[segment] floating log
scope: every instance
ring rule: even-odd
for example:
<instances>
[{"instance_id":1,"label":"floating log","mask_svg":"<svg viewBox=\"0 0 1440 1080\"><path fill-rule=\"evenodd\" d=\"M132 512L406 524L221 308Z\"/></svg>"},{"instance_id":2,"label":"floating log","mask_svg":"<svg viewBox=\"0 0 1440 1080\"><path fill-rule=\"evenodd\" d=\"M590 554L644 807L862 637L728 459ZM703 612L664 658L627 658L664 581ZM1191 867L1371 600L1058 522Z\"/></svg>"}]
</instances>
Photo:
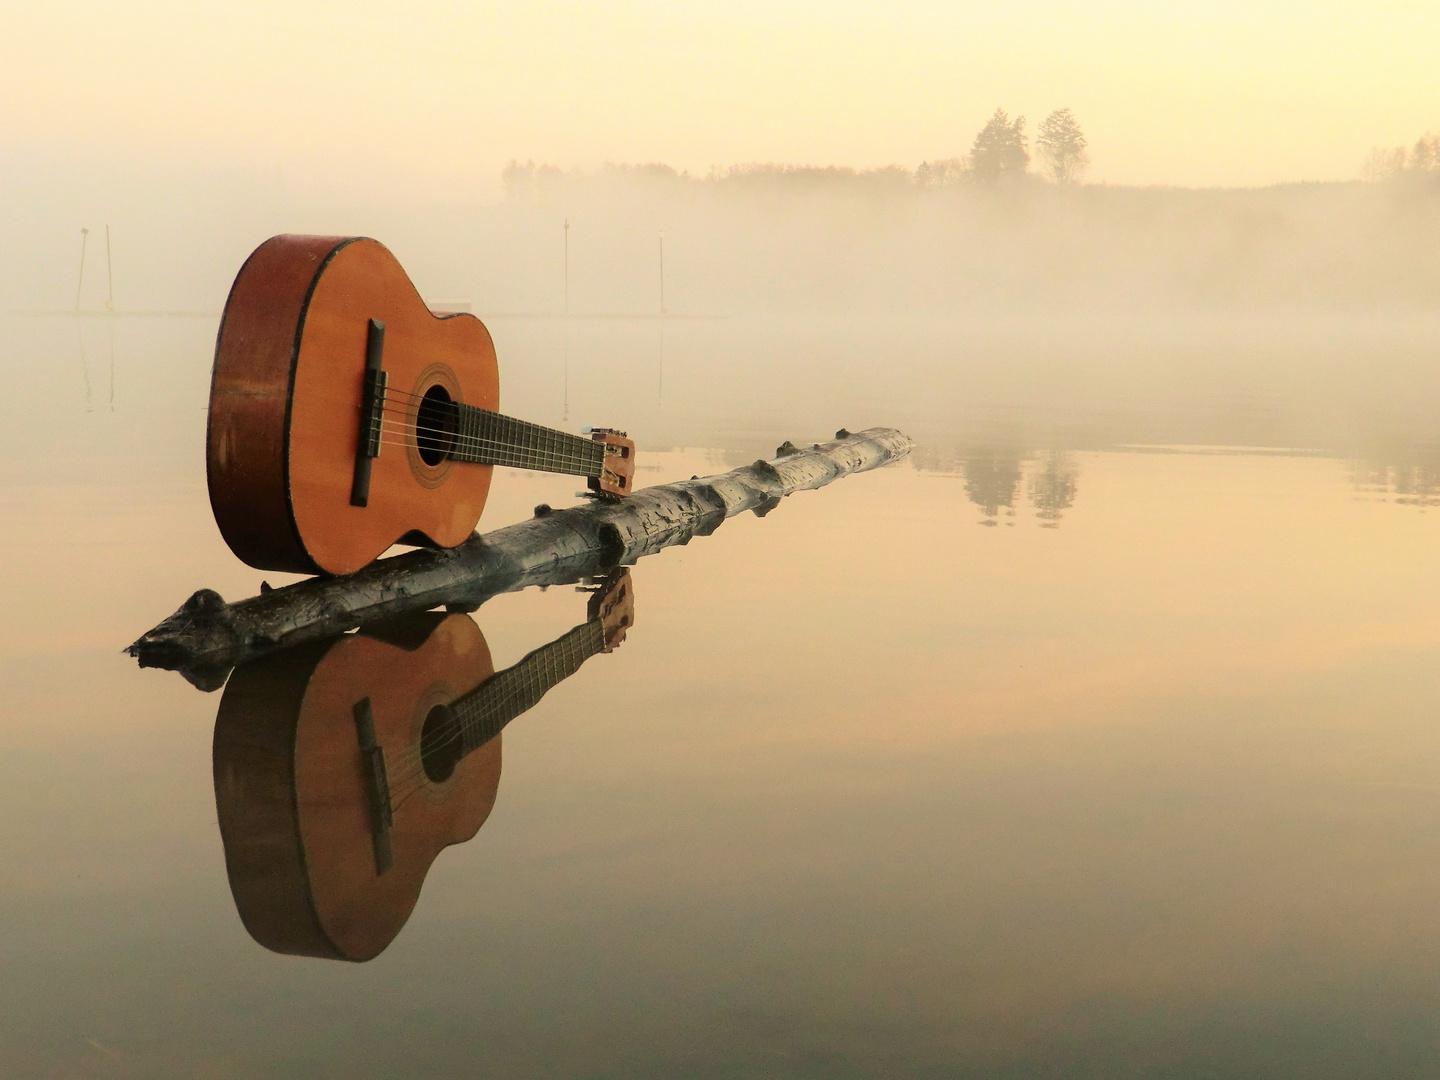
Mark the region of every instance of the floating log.
<instances>
[{"instance_id":1,"label":"floating log","mask_svg":"<svg viewBox=\"0 0 1440 1080\"><path fill-rule=\"evenodd\" d=\"M712 532L726 519L749 509L762 517L792 492L818 488L851 473L872 469L903 457L912 447L911 439L894 429L874 428L852 434L842 429L833 441L801 449L786 441L774 457L718 475L645 488L621 500L593 500L561 511L538 505L533 519L473 537L451 549L420 549L379 561L349 575L309 579L229 604L215 590L199 589L173 614L126 648L142 665L177 670L202 690L218 689L236 664L274 650L337 634L386 617L444 606L452 610L473 610L492 596L536 585L561 585L602 576L613 568Z\"/></svg>"}]
</instances>

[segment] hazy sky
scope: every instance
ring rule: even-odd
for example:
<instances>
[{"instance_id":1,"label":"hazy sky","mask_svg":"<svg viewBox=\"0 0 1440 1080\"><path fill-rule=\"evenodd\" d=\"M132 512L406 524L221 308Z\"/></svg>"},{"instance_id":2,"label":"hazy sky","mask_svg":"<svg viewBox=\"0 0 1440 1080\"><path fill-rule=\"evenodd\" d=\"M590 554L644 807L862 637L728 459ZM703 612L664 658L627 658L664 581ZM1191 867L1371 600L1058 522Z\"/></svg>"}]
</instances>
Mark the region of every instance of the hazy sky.
<instances>
[{"instance_id":1,"label":"hazy sky","mask_svg":"<svg viewBox=\"0 0 1440 1080\"><path fill-rule=\"evenodd\" d=\"M22 3L6 0L0 55L0 141L13 152L116 155L256 166L305 186L335 175L346 188L440 197L497 189L499 169L512 157L575 166L660 160L694 171L750 160L875 166L959 155L997 104L1037 121L1056 106L1073 107L1092 139L1093 179L1127 183L1244 185L1296 179L1350 179L1370 146L1406 143L1440 126L1440 0L1311 0L1307 2L1011 0L1008 4L765 0L694 2L417 3L176 0Z\"/></svg>"}]
</instances>

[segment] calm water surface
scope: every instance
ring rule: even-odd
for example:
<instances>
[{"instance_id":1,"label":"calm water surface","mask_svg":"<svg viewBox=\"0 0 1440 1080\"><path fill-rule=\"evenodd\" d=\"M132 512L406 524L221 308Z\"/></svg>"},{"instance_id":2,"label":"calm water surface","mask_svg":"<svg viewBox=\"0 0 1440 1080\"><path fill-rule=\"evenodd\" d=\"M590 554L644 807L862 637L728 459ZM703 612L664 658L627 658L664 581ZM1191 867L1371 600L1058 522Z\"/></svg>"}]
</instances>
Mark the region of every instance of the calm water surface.
<instances>
[{"instance_id":1,"label":"calm water surface","mask_svg":"<svg viewBox=\"0 0 1440 1080\"><path fill-rule=\"evenodd\" d=\"M913 429L919 446L910 461L801 495L632 569L635 625L614 653L594 655L461 765L481 828L434 858L408 920L392 901L350 905L331 934L381 951L363 964L271 951L324 951L287 888L330 890L341 859L317 839L302 852L264 814L325 770L285 772L284 688L325 658L245 669L277 711L269 758L217 718L240 684L207 695L172 673L139 669L119 650L203 585L240 599L263 577L231 557L208 516L201 444L213 322L12 318L0 323L0 362L12 387L0 437L0 541L6 561L0 771L0 1077L313 1077L1434 1076L1440 1063L1440 469L1413 436L1427 424L1427 381L1394 387L1394 407L1348 411L1344 445L1322 435L1387 347L1403 385L1417 346L1388 339L1323 360L1326 414L1299 360L1207 370L1200 390L1172 372L1139 385L1117 368L1092 399L1070 396L1049 359L985 385L983 349L946 363L935 327L895 344L888 383L852 375L882 335L810 325L592 327L496 323L509 409L548 423L627 423L648 452L647 483L726 469L776 445L879 422ZM500 598L338 670L395 686L479 677L418 671L437 633L458 634L503 671L586 623L588 595L557 588ZM568 504L575 480L511 473L498 481L482 529L521 519L539 501Z\"/></svg>"}]
</instances>

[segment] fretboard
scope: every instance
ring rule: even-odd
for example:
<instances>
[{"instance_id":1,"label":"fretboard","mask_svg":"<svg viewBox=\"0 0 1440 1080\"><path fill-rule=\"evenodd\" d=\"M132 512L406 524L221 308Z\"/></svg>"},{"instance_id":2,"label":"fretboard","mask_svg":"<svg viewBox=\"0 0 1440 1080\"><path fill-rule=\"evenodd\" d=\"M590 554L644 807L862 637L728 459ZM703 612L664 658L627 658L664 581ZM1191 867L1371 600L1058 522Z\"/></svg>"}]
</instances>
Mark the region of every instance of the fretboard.
<instances>
[{"instance_id":1,"label":"fretboard","mask_svg":"<svg viewBox=\"0 0 1440 1080\"><path fill-rule=\"evenodd\" d=\"M456 409L456 434L450 456L459 461L591 477L600 477L604 460L604 447L591 439L548 428L464 404L457 404Z\"/></svg>"},{"instance_id":2,"label":"fretboard","mask_svg":"<svg viewBox=\"0 0 1440 1080\"><path fill-rule=\"evenodd\" d=\"M461 727L461 757L492 739L512 720L535 706L549 689L576 672L589 657L604 650L604 627L598 618L576 627L560 638L530 653L515 665L492 676L474 690L453 702L450 707Z\"/></svg>"}]
</instances>

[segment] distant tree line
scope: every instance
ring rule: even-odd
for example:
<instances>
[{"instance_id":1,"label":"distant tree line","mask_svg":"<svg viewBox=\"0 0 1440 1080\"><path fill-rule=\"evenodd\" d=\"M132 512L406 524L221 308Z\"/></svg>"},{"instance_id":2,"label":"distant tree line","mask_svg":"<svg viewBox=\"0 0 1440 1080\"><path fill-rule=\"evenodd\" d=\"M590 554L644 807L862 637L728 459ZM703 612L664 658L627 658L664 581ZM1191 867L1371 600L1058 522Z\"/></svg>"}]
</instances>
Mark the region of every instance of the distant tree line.
<instances>
[{"instance_id":1,"label":"distant tree line","mask_svg":"<svg viewBox=\"0 0 1440 1080\"><path fill-rule=\"evenodd\" d=\"M596 177L664 183L700 181L721 184L783 182L790 187L833 187L837 182L886 187L910 185L922 188L937 188L969 183L989 185L1013 182L1030 177L1031 153L1024 115L1012 119L999 107L975 136L967 155L961 157L922 162L913 172L897 165L867 171L835 166L822 167L769 164L747 164L711 169L707 176L693 176L664 164L606 165ZM1040 125L1035 145L1044 178L1062 186L1079 182L1089 164L1087 139L1071 110L1064 107L1049 114ZM501 175L510 197L524 200L537 195L542 190L585 178L579 171L567 172L553 165L512 161Z\"/></svg>"},{"instance_id":2,"label":"distant tree line","mask_svg":"<svg viewBox=\"0 0 1440 1080\"><path fill-rule=\"evenodd\" d=\"M893 189L897 187L942 188L965 184L1000 185L1033 178L1031 145L1024 115L1011 118L1003 108L997 108L973 139L965 156L924 161L913 171L897 165L865 170L832 166L818 167L761 163L711 168L707 175L692 175L663 164L608 165L590 177L659 182L700 182L735 185L781 183L791 188L832 188L839 184ZM1034 144L1041 177L1062 187L1080 183L1089 165L1088 140L1072 110L1063 108L1051 112L1040 124ZM1425 133L1411 147L1372 148L1361 167L1360 178L1371 183L1416 178L1440 182L1440 134ZM579 170L565 171L553 165L513 161L503 172L504 185L511 196L523 199L573 180L587 179Z\"/></svg>"},{"instance_id":3,"label":"distant tree line","mask_svg":"<svg viewBox=\"0 0 1440 1080\"><path fill-rule=\"evenodd\" d=\"M1440 177L1440 135L1427 133L1411 147L1373 148L1367 156L1361 168L1361 178L1368 182L1382 182L1410 177L1433 178Z\"/></svg>"}]
</instances>

